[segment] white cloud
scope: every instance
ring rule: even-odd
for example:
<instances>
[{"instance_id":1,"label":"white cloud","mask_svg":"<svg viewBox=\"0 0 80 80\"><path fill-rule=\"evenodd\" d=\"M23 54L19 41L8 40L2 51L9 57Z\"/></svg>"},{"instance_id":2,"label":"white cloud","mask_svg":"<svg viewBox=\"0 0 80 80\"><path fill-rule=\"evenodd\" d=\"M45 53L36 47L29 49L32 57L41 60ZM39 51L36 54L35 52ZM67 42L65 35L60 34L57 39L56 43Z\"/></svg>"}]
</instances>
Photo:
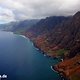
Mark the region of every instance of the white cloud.
<instances>
[{"instance_id":1,"label":"white cloud","mask_svg":"<svg viewBox=\"0 0 80 80\"><path fill-rule=\"evenodd\" d=\"M18 9L18 10L23 8L24 7L21 3L16 0L17 1L13 0L2 0L0 3L1 6L7 8L14 10L12 9Z\"/></svg>"},{"instance_id":2,"label":"white cloud","mask_svg":"<svg viewBox=\"0 0 80 80\"><path fill-rule=\"evenodd\" d=\"M8 22L16 20L13 18L15 18L13 12L10 10L5 8L1 8L0 6L0 21L3 22Z\"/></svg>"},{"instance_id":3,"label":"white cloud","mask_svg":"<svg viewBox=\"0 0 80 80\"><path fill-rule=\"evenodd\" d=\"M71 15L80 10L80 0L0 0L0 8L1 6L4 10L4 8L10 11L11 11L11 14L13 17L14 18L17 20L25 19L34 18L43 18L49 16L53 16L58 15L58 16L62 15L66 16ZM1 17L1 12L0 15ZM6 14L6 10L5 11Z\"/></svg>"}]
</instances>

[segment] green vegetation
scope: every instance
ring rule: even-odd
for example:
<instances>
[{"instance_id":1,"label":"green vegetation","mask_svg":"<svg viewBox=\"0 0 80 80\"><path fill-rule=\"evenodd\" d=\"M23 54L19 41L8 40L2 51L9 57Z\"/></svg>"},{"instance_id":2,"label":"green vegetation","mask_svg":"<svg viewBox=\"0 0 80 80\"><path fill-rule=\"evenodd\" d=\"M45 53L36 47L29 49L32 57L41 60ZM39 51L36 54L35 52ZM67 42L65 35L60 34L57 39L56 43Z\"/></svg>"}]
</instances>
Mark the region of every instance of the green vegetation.
<instances>
[{"instance_id":1,"label":"green vegetation","mask_svg":"<svg viewBox=\"0 0 80 80\"><path fill-rule=\"evenodd\" d=\"M80 77L75 75L74 74L71 78L71 80L80 80Z\"/></svg>"},{"instance_id":2,"label":"green vegetation","mask_svg":"<svg viewBox=\"0 0 80 80\"><path fill-rule=\"evenodd\" d=\"M69 50L63 49L59 49L61 50L57 50L56 52L58 56L64 56L64 54Z\"/></svg>"},{"instance_id":3,"label":"green vegetation","mask_svg":"<svg viewBox=\"0 0 80 80\"><path fill-rule=\"evenodd\" d=\"M20 29L16 31L13 33L20 34L26 31L26 29Z\"/></svg>"}]
</instances>

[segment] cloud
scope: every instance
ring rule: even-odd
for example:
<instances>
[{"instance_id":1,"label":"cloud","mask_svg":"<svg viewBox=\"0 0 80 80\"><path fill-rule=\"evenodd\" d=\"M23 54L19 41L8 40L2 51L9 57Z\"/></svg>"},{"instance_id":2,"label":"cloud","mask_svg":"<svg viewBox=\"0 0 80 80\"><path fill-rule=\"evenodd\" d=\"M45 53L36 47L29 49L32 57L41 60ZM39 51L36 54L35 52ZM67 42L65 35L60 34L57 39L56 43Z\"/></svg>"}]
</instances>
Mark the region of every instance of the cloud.
<instances>
[{"instance_id":1,"label":"cloud","mask_svg":"<svg viewBox=\"0 0 80 80\"><path fill-rule=\"evenodd\" d=\"M0 21L3 22L8 22L16 20L14 19L14 15L12 11L8 9L4 8L1 8L0 6Z\"/></svg>"},{"instance_id":2,"label":"cloud","mask_svg":"<svg viewBox=\"0 0 80 80\"><path fill-rule=\"evenodd\" d=\"M3 10L5 9L5 17L6 16L7 16L8 21L11 17L12 20L12 17L14 21L14 19L17 20L21 20L35 18L44 18L48 16L65 16L72 15L78 11L80 10L80 0L0 0L0 6ZM0 16L4 17L5 20L4 13L3 14L2 16L2 14L0 10ZM10 12L12 14L6 13L6 12ZM10 18L8 18L8 15L10 15Z\"/></svg>"}]
</instances>

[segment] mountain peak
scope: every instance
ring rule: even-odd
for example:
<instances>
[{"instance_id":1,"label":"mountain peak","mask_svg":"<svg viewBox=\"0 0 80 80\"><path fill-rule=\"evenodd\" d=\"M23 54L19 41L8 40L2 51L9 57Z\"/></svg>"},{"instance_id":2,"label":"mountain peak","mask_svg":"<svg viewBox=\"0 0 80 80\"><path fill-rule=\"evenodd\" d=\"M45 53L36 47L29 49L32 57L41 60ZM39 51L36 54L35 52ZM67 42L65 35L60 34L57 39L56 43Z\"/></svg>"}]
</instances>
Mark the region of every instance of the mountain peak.
<instances>
[{"instance_id":1,"label":"mountain peak","mask_svg":"<svg viewBox=\"0 0 80 80\"><path fill-rule=\"evenodd\" d=\"M80 11L79 11L73 16L73 20L78 21L80 21Z\"/></svg>"},{"instance_id":2,"label":"mountain peak","mask_svg":"<svg viewBox=\"0 0 80 80\"><path fill-rule=\"evenodd\" d=\"M73 16L80 16L80 11L79 11Z\"/></svg>"}]
</instances>

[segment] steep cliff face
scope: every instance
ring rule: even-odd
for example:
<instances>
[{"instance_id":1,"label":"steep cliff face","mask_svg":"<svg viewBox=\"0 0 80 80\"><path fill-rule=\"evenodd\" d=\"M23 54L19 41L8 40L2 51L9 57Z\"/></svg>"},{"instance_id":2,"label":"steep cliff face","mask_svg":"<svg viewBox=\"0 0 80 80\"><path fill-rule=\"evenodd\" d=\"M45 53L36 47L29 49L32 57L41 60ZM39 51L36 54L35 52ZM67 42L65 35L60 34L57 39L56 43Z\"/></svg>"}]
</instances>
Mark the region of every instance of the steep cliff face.
<instances>
[{"instance_id":1,"label":"steep cliff face","mask_svg":"<svg viewBox=\"0 0 80 80\"><path fill-rule=\"evenodd\" d=\"M40 35L47 34L49 32L50 34L50 31L54 28L55 28L56 25L60 24L60 23L65 21L69 19L71 17L58 16L59 17L55 16L54 16L52 17L47 17L46 19L42 19L35 25L26 31L28 34L28 32L34 34L33 37L35 37L36 35L36 37Z\"/></svg>"},{"instance_id":2,"label":"steep cliff face","mask_svg":"<svg viewBox=\"0 0 80 80\"><path fill-rule=\"evenodd\" d=\"M59 36L64 34L64 35L61 42L60 41L60 45L59 43L58 46L62 46L64 48L69 49L67 57L67 59L66 59L62 62L61 62L57 65L54 67L56 71L57 71L62 75L69 79L70 80L79 80L80 78L80 12L77 13L71 18L72 19L67 22L62 24L64 24L64 29L62 25L61 27L62 27L60 32L62 33L58 34L59 39L60 38L62 37L59 37ZM57 33L59 28L58 28L54 30L57 31ZM56 35L55 33L54 35Z\"/></svg>"},{"instance_id":3,"label":"steep cliff face","mask_svg":"<svg viewBox=\"0 0 80 80\"><path fill-rule=\"evenodd\" d=\"M36 24L39 20L37 19L32 19L30 20L17 21L3 24L0 24L0 30L10 31L18 33L21 33L25 31L31 27L32 26Z\"/></svg>"},{"instance_id":4,"label":"steep cliff face","mask_svg":"<svg viewBox=\"0 0 80 80\"><path fill-rule=\"evenodd\" d=\"M64 61L59 63L59 64L55 66L55 69L59 72L66 77L71 80L79 80L80 78L80 12L77 12L75 15L69 18L63 20L61 21L60 19L59 23L55 22L56 20L53 19L52 25L49 21L49 23L44 20L41 21L40 24L39 23L34 27L36 28L32 28L28 30L25 34L27 36L33 40L33 41L36 45L38 47L48 55L53 57L58 56L62 56L60 57L64 58ZM40 25L41 23L44 24L43 26L41 25ZM54 26L53 23L56 23ZM53 25L50 27L48 26ZM45 23L45 24L43 23L44 21ZM37 26L39 25L39 27ZM51 20L52 22L52 19ZM45 25L46 24L46 27Z\"/></svg>"},{"instance_id":5,"label":"steep cliff face","mask_svg":"<svg viewBox=\"0 0 80 80\"><path fill-rule=\"evenodd\" d=\"M53 31L50 35L52 35L52 37L50 37L54 40L53 43L54 44L58 46L60 46L64 48L68 48L69 49L75 45L76 45L77 41L79 41L80 39L80 34L79 36L80 32L80 12L79 12L75 14L71 19L64 23L61 23L61 25L57 25L59 26L55 29ZM53 32L53 36L52 34ZM50 39L50 40L51 40L52 39Z\"/></svg>"},{"instance_id":6,"label":"steep cliff face","mask_svg":"<svg viewBox=\"0 0 80 80\"><path fill-rule=\"evenodd\" d=\"M32 26L36 24L39 20L37 19L32 19L30 20L19 21L16 26L15 24L12 29L13 32L23 32L30 28Z\"/></svg>"},{"instance_id":7,"label":"steep cliff face","mask_svg":"<svg viewBox=\"0 0 80 80\"><path fill-rule=\"evenodd\" d=\"M62 49L60 50L63 50L59 52L63 52L61 53L65 52L66 49L67 51L71 49L73 46L77 45L80 40L80 12L79 12L77 13L72 17L65 18L59 17L56 19L53 17L53 18L51 17L44 20L42 20L36 25L27 31L26 34L28 37L31 37L31 39L35 39L34 41L38 47L39 47L44 51L46 52L49 51L47 52L51 52L52 53L56 50ZM48 51L45 50L46 48L47 50ZM50 22L51 20L51 24Z\"/></svg>"},{"instance_id":8,"label":"steep cliff face","mask_svg":"<svg viewBox=\"0 0 80 80\"><path fill-rule=\"evenodd\" d=\"M40 20L39 22L28 30L26 31L25 35L32 39L36 45L38 47L43 51L46 53L50 53L46 55L53 56L57 55L54 53L57 53L53 51L59 47L55 44L54 43L53 41L57 41L58 40L54 40L53 35L54 37L55 30L53 33L53 30L57 28L58 25L62 25L60 24L70 19L72 17L66 17L60 16L62 17L57 16L59 17L49 17L45 19ZM66 51L63 49L61 49L60 52L62 52L62 53ZM61 53L58 55L63 55ZM56 39L56 36L55 37Z\"/></svg>"}]
</instances>

